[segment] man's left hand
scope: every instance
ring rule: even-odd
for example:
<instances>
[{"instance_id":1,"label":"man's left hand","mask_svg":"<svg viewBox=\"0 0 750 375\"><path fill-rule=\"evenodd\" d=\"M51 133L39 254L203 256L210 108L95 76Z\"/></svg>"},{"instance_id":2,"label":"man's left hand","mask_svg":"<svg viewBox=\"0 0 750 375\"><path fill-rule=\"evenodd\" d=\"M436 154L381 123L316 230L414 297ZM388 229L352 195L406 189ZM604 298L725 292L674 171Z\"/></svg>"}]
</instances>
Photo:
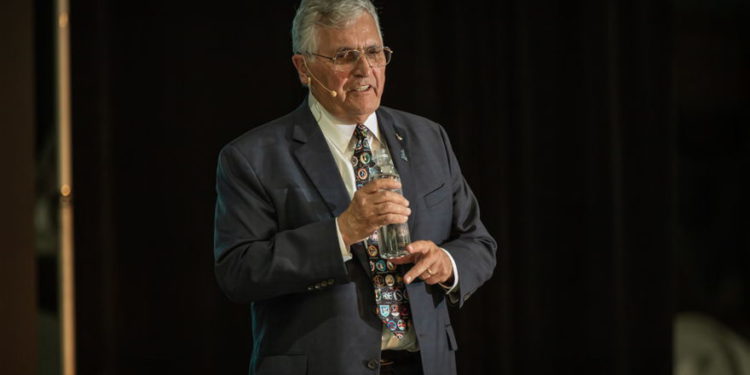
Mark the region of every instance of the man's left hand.
<instances>
[{"instance_id":1,"label":"man's left hand","mask_svg":"<svg viewBox=\"0 0 750 375\"><path fill-rule=\"evenodd\" d=\"M449 284L453 284L453 272L452 263L448 255L432 241L415 241L407 246L406 249L409 253L409 255L389 260L395 264L399 264L414 263L414 265L404 276L405 283L408 284L418 277L428 284L431 285L438 283Z\"/></svg>"}]
</instances>

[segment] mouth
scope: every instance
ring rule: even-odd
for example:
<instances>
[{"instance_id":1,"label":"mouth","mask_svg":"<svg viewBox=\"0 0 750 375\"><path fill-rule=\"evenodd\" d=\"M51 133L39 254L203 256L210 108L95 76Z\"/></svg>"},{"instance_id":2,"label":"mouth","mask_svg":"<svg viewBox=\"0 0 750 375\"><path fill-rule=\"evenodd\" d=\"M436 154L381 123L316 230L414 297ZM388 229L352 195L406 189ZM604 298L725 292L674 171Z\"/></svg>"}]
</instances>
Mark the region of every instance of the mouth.
<instances>
[{"instance_id":1,"label":"mouth","mask_svg":"<svg viewBox=\"0 0 750 375\"><path fill-rule=\"evenodd\" d=\"M356 87L350 90L350 91L357 92L365 92L372 88L374 88L370 85L359 85L361 86L356 86Z\"/></svg>"}]
</instances>

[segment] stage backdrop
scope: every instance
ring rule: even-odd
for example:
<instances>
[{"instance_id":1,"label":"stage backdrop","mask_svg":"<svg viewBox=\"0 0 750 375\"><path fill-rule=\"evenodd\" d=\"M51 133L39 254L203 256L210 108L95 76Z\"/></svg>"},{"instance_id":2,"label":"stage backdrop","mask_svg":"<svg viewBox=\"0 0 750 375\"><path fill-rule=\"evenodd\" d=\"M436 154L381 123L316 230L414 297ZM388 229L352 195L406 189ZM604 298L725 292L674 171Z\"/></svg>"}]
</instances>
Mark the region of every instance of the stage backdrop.
<instances>
[{"instance_id":1,"label":"stage backdrop","mask_svg":"<svg viewBox=\"0 0 750 375\"><path fill-rule=\"evenodd\" d=\"M442 2L420 1L378 1L386 43L395 51L382 104L429 117L447 128L465 175L479 199L485 224L500 243L496 275L459 311L452 312L459 343L458 362L462 374L513 374L558 373L637 374L670 372L673 301L672 255L675 220L676 130L672 92L673 6L663 0ZM298 82L291 63L289 28L296 4L291 1L255 2L246 0L215 2L72 0L73 71L79 355L80 373L244 373L251 350L248 307L230 303L220 292L213 276L212 229L216 156L222 146L245 131L284 114L299 105L307 93Z\"/></svg>"}]
</instances>

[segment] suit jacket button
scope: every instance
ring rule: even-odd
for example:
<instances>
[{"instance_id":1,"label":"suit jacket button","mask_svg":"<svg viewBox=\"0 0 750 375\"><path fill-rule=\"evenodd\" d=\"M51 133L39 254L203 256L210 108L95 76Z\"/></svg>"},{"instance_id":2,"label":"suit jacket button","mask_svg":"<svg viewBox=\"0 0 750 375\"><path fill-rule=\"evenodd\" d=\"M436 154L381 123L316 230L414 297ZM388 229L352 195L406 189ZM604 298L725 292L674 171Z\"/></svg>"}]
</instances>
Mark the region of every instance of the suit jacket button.
<instances>
[{"instance_id":1,"label":"suit jacket button","mask_svg":"<svg viewBox=\"0 0 750 375\"><path fill-rule=\"evenodd\" d=\"M367 366L369 369L374 370L378 368L379 361L374 359L368 361Z\"/></svg>"}]
</instances>

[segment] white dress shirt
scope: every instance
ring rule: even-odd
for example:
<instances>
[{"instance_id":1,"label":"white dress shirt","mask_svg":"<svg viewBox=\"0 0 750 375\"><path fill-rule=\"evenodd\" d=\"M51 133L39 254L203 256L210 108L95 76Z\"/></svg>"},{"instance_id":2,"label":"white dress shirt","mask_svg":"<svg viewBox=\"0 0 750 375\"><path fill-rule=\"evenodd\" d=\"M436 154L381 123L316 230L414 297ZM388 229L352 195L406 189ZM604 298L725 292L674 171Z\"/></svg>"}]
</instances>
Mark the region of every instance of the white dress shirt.
<instances>
[{"instance_id":1,"label":"white dress shirt","mask_svg":"<svg viewBox=\"0 0 750 375\"><path fill-rule=\"evenodd\" d=\"M355 176L351 163L351 159L354 153L355 141L353 136L356 124L348 124L342 122L332 115L316 100L310 92L308 96L308 106L321 129L349 195L351 200L356 190ZM413 327L407 330L406 335L399 340L384 325L383 329L381 346L382 350L405 350L414 351L418 350L418 344ZM385 142L381 142L379 128L376 114L372 113L363 123L369 130L368 140L373 153L378 150L387 146ZM352 259L350 249L345 246L337 221L336 227L341 254L344 261ZM447 254L451 261L453 269L454 282L452 286L441 285L449 294L455 290L458 284L458 274L455 262L451 255L445 250L441 249Z\"/></svg>"}]
</instances>

